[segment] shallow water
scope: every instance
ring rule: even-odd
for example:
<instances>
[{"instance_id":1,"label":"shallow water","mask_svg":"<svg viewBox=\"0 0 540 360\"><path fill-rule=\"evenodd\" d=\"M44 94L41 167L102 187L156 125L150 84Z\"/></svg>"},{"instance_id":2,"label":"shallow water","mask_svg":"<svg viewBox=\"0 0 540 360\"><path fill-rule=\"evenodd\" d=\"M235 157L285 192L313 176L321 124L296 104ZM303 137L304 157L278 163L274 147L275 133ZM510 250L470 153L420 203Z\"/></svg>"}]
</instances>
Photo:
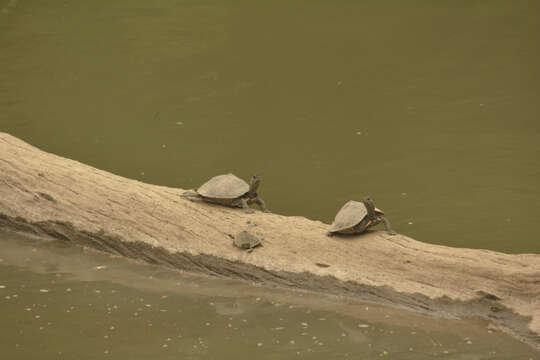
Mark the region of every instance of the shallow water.
<instances>
[{"instance_id":1,"label":"shallow water","mask_svg":"<svg viewBox=\"0 0 540 360\"><path fill-rule=\"evenodd\" d=\"M455 320L435 319L387 308L307 293L263 288L246 283L189 276L178 272L81 249L58 242L46 242L2 234L0 245L0 348L5 359L88 359L92 358L167 359L292 359L350 359L383 357L397 359L539 359L537 354L528 347L489 327L486 322L475 320Z\"/></svg>"},{"instance_id":2,"label":"shallow water","mask_svg":"<svg viewBox=\"0 0 540 360\"><path fill-rule=\"evenodd\" d=\"M508 252L540 252L538 221L540 214L540 17L540 2L519 0L449 2L417 1L273 1L262 4L248 1L70 1L62 0L32 1L0 0L0 128L48 151L126 176L152 183L186 188L195 187L214 175L231 171L245 178L257 172L264 178L260 193L274 212L304 216L329 222L344 202L370 194L398 231L423 241L461 247L485 248Z\"/></svg>"}]
</instances>

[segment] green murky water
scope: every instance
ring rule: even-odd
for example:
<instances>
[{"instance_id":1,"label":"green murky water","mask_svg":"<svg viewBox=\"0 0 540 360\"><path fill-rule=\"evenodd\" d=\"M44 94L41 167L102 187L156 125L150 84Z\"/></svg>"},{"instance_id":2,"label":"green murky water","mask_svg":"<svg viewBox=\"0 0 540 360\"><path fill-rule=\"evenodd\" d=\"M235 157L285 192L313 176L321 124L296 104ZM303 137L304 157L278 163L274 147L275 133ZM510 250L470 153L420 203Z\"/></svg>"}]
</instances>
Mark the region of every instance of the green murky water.
<instances>
[{"instance_id":1,"label":"green murky water","mask_svg":"<svg viewBox=\"0 0 540 360\"><path fill-rule=\"evenodd\" d=\"M538 354L519 342L489 328L485 322L466 320L459 321L439 320L369 305L315 295L267 289L243 283L182 275L177 272L82 250L59 242L47 243L4 235L0 245L0 318L2 322L0 349L4 359L149 359L370 359L377 358L422 360L427 359L538 359Z\"/></svg>"},{"instance_id":2,"label":"green murky water","mask_svg":"<svg viewBox=\"0 0 540 360\"><path fill-rule=\"evenodd\" d=\"M423 241L462 247L486 248L506 252L540 252L538 221L540 214L540 75L540 2L534 1L334 1L177 1L46 1L0 0L0 128L48 151L126 176L168 186L195 187L214 175L231 171L245 178L256 172L263 174L262 195L274 212L305 216L329 222L344 202L370 194L387 214L397 230Z\"/></svg>"},{"instance_id":3,"label":"green murky water","mask_svg":"<svg viewBox=\"0 0 540 360\"><path fill-rule=\"evenodd\" d=\"M215 174L232 172L245 178L257 172L264 177L261 193L272 211L330 222L343 202L370 194L387 214L396 230L422 241L460 247L485 248L512 253L540 252L538 221L540 214L540 17L540 1L319 1L140 1L0 0L0 131L9 132L43 149L128 177L166 186L195 187ZM504 358L529 354L520 345L498 335L496 342L470 333L480 325L458 325L428 333L433 321L394 323L355 328L358 318L339 310L316 310L321 304L305 304L299 308L277 307L265 298L220 298L167 282L149 285L137 275L156 272L114 261L125 272L131 272L129 283L99 276L88 263L87 272L74 265L65 273L56 270L68 249L50 245L46 255L60 258L37 270L32 261L6 260L0 264L2 324L0 347L18 358L67 358L83 349L88 358L119 354L140 357L222 358L250 354L259 358L343 358L344 354L376 357L388 351L394 359L450 358L465 359ZM222 315L211 302L230 308L247 306L241 314ZM23 253L2 236L0 246Z\"/></svg>"}]
</instances>

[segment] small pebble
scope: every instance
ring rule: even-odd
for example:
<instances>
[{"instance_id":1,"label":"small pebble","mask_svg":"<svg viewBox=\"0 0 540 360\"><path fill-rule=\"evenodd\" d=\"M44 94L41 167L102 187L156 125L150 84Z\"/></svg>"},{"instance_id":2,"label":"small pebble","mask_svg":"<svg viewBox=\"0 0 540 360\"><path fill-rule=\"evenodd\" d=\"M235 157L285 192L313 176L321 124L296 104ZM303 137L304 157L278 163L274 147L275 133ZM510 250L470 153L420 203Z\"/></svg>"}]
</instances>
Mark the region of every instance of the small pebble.
<instances>
[{"instance_id":1,"label":"small pebble","mask_svg":"<svg viewBox=\"0 0 540 360\"><path fill-rule=\"evenodd\" d=\"M366 324L365 324L358 324L357 326L360 328L366 328L370 326Z\"/></svg>"},{"instance_id":2,"label":"small pebble","mask_svg":"<svg viewBox=\"0 0 540 360\"><path fill-rule=\"evenodd\" d=\"M179 121L174 124L178 125L183 125L184 123L180 121Z\"/></svg>"},{"instance_id":3,"label":"small pebble","mask_svg":"<svg viewBox=\"0 0 540 360\"><path fill-rule=\"evenodd\" d=\"M264 344L260 342L256 344L258 345L256 346L260 347Z\"/></svg>"},{"instance_id":4,"label":"small pebble","mask_svg":"<svg viewBox=\"0 0 540 360\"><path fill-rule=\"evenodd\" d=\"M295 340L290 340L290 344L295 344Z\"/></svg>"},{"instance_id":5,"label":"small pebble","mask_svg":"<svg viewBox=\"0 0 540 360\"><path fill-rule=\"evenodd\" d=\"M3 289L7 287L4 285L0 285L0 289Z\"/></svg>"},{"instance_id":6,"label":"small pebble","mask_svg":"<svg viewBox=\"0 0 540 360\"><path fill-rule=\"evenodd\" d=\"M39 291L43 293L46 293L50 291L47 289L40 289Z\"/></svg>"}]
</instances>

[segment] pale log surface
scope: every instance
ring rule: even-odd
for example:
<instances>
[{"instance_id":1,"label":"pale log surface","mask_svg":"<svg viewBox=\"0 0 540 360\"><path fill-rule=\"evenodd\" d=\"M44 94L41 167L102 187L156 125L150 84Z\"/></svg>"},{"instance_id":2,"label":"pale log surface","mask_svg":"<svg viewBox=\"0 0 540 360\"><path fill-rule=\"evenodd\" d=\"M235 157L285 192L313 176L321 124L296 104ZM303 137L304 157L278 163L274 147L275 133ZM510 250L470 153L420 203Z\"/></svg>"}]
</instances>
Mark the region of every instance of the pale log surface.
<instances>
[{"instance_id":1,"label":"pale log surface","mask_svg":"<svg viewBox=\"0 0 540 360\"><path fill-rule=\"evenodd\" d=\"M193 272L252 281L279 286L323 292L447 317L480 316L540 350L540 254L509 255L486 250L460 249L423 243L402 235L389 236L381 230L354 237L326 237L330 225L304 218L261 213L245 214L241 210L189 201L180 197L183 189L152 185L118 176L75 161L44 152L6 133L0 133L0 229L24 232L59 239L129 257ZM264 246L250 253L234 248L228 235L245 229L264 239ZM272 199L266 199L271 209ZM321 268L316 263L329 264Z\"/></svg>"}]
</instances>

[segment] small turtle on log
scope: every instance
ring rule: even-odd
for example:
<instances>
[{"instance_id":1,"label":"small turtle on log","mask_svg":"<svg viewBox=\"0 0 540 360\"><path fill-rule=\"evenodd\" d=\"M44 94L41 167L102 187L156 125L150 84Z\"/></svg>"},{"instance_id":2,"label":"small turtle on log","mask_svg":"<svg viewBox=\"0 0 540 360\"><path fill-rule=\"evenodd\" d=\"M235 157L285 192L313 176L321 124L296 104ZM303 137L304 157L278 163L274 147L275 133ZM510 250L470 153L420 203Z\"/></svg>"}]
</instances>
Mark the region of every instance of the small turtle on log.
<instances>
[{"instance_id":1,"label":"small turtle on log","mask_svg":"<svg viewBox=\"0 0 540 360\"><path fill-rule=\"evenodd\" d=\"M230 173L229 174L219 175L212 178L196 190L189 190L184 192L181 196L193 201L200 200L232 207L242 207L246 213L252 213L255 211L248 206L254 202L260 207L263 212L269 212L265 205L264 201L260 198L257 192L261 180L259 175L255 175L251 178L249 186L245 181Z\"/></svg>"},{"instance_id":2,"label":"small turtle on log","mask_svg":"<svg viewBox=\"0 0 540 360\"><path fill-rule=\"evenodd\" d=\"M262 243L260 239L254 235L246 231L241 231L234 236L230 234L227 235L233 239L233 245L241 249L247 250L248 253L251 253L255 247L262 246Z\"/></svg>"},{"instance_id":3,"label":"small turtle on log","mask_svg":"<svg viewBox=\"0 0 540 360\"><path fill-rule=\"evenodd\" d=\"M364 232L369 228L382 222L383 223L388 234L395 235L396 233L391 229L389 221L381 215L384 215L383 211L375 207L374 201L368 196L365 196L361 202L351 200L344 205L337 214L327 235L331 236L336 233L343 234L356 234Z\"/></svg>"}]
</instances>

